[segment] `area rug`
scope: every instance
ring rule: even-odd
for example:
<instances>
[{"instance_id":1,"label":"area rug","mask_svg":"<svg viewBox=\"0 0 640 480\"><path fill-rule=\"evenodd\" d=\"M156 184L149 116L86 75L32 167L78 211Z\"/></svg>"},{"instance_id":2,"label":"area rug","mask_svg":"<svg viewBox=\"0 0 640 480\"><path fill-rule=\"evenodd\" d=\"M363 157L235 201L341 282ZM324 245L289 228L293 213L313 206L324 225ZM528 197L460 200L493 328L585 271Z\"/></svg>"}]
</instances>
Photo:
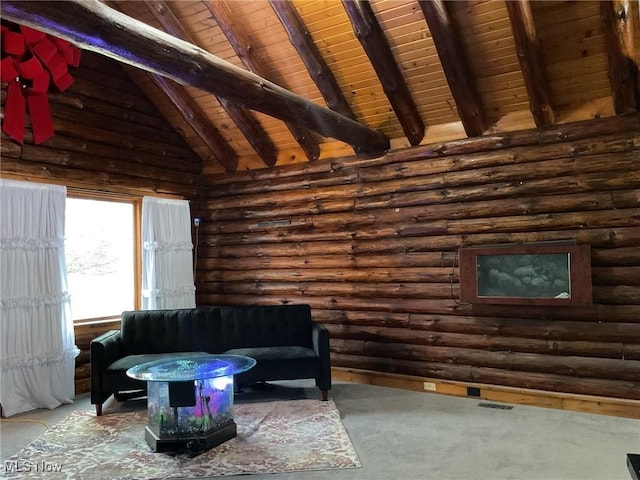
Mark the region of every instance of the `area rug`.
<instances>
[{"instance_id":1,"label":"area rug","mask_svg":"<svg viewBox=\"0 0 640 480\"><path fill-rule=\"evenodd\" d=\"M361 467L358 456L341 421L339 413L333 401L301 400L240 404L234 405L234 416L238 430L238 436L193 458L186 455L172 455L152 452L144 440L144 427L146 423L146 411L107 413L99 417L88 411L75 412L44 434L6 462L3 473L6 478L88 479L134 479L139 480L154 479L199 478L247 474L260 474Z\"/></svg>"}]
</instances>

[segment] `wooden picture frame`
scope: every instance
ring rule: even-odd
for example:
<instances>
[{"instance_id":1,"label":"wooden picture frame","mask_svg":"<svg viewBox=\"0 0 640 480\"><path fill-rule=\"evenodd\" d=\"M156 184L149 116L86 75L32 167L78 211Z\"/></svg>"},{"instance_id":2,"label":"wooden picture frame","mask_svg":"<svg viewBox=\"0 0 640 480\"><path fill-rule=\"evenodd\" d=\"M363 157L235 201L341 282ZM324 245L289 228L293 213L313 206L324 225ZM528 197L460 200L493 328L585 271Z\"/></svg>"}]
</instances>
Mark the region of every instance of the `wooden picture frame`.
<instances>
[{"instance_id":1,"label":"wooden picture frame","mask_svg":"<svg viewBox=\"0 0 640 480\"><path fill-rule=\"evenodd\" d=\"M464 303L575 306L580 305L588 305L592 303L592 289L590 245L570 243L551 242L547 243L515 244L463 247L459 248L460 300Z\"/></svg>"}]
</instances>

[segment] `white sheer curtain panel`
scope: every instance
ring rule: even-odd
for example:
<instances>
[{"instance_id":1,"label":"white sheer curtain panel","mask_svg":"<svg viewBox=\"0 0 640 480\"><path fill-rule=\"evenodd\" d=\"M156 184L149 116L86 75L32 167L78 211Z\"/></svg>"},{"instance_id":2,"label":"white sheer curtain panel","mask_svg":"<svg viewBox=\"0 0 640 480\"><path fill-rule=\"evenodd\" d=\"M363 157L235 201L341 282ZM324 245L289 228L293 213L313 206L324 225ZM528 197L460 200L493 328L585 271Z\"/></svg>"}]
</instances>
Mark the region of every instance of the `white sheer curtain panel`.
<instances>
[{"instance_id":1,"label":"white sheer curtain panel","mask_svg":"<svg viewBox=\"0 0 640 480\"><path fill-rule=\"evenodd\" d=\"M193 274L193 246L191 236L191 219L189 202L185 200L177 200L152 197L144 197L142 211L143 262L142 267L142 308L146 310L180 308L195 308L195 288Z\"/></svg>"},{"instance_id":2,"label":"white sheer curtain panel","mask_svg":"<svg viewBox=\"0 0 640 480\"><path fill-rule=\"evenodd\" d=\"M64 236L66 187L5 180L0 180L0 258L1 262L0 307L1 320L0 325L0 402L5 417L37 408L54 408L63 403L72 403L75 392L74 376L75 370L75 358L79 352L74 343L74 334L69 301L64 250Z\"/></svg>"}]
</instances>

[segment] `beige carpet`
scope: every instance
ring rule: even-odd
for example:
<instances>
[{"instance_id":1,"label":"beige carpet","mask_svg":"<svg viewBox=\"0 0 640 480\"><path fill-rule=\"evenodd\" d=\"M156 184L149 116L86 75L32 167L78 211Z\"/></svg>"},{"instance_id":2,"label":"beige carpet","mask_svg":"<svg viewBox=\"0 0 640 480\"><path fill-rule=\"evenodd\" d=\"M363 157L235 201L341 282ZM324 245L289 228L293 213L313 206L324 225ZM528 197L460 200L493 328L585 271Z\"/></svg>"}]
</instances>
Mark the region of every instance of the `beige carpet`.
<instances>
[{"instance_id":1,"label":"beige carpet","mask_svg":"<svg viewBox=\"0 0 640 480\"><path fill-rule=\"evenodd\" d=\"M258 403L235 404L234 417L238 427L238 436L194 458L152 452L144 440L144 427L146 423L146 411L108 413L100 417L88 411L75 412L41 436L5 463L4 477L26 479L36 478L59 479L137 479L202 478L227 475L275 473L360 467L360 463L333 401L323 402L317 400L295 400Z\"/></svg>"}]
</instances>

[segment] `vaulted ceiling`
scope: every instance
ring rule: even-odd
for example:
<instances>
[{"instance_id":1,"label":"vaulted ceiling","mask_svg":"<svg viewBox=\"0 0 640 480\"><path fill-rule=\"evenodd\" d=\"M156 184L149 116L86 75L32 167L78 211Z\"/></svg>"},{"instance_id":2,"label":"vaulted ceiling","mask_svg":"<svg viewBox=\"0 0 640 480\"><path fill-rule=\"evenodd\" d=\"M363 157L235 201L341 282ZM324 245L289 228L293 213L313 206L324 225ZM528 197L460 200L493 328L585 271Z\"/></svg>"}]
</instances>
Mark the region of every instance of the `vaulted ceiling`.
<instances>
[{"instance_id":1,"label":"vaulted ceiling","mask_svg":"<svg viewBox=\"0 0 640 480\"><path fill-rule=\"evenodd\" d=\"M526 128L530 128L637 111L639 99L638 70L640 56L633 46L640 41L638 1L566 1L268 0L121 1L107 3L117 11L203 49L194 48L165 36L156 36L98 2L83 0L60 2L30 2L3 0L3 15L65 37L84 47L121 59L128 73L204 161L206 173L272 166L361 153L379 154L384 150Z\"/></svg>"}]
</instances>

